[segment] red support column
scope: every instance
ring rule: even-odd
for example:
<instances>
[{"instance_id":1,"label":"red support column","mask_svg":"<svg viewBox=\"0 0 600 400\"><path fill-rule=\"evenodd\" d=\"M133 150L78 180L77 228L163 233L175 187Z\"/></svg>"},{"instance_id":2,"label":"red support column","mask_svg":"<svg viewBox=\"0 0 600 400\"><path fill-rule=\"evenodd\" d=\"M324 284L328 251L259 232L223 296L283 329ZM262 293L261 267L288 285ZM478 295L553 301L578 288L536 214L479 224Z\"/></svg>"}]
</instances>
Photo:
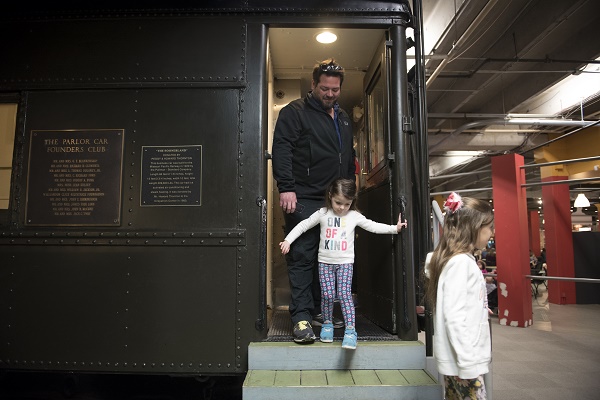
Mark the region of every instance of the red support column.
<instances>
[{"instance_id":1,"label":"red support column","mask_svg":"<svg viewBox=\"0 0 600 400\"><path fill-rule=\"evenodd\" d=\"M532 250L536 257L539 257L541 252L540 239L540 219L538 211L529 211L528 215L529 237L529 249Z\"/></svg>"},{"instance_id":2,"label":"red support column","mask_svg":"<svg viewBox=\"0 0 600 400\"><path fill-rule=\"evenodd\" d=\"M532 308L530 280L524 276L529 274L529 243L528 232L526 190L520 186L525 183L525 173L520 167L524 165L523 157L515 154L508 154L492 158L492 180L495 220L495 234L497 269L499 310L499 323L503 325L526 327L532 325Z\"/></svg>"},{"instance_id":3,"label":"red support column","mask_svg":"<svg viewBox=\"0 0 600 400\"><path fill-rule=\"evenodd\" d=\"M574 258L571 219L569 187L567 183L558 185L548 185L542 186L542 193L544 216L546 259L548 270L548 276L574 277ZM574 282L548 280L548 299L550 303L559 304L576 304L576 286ZM550 176L542 179L543 182L565 180L567 176Z\"/></svg>"}]
</instances>

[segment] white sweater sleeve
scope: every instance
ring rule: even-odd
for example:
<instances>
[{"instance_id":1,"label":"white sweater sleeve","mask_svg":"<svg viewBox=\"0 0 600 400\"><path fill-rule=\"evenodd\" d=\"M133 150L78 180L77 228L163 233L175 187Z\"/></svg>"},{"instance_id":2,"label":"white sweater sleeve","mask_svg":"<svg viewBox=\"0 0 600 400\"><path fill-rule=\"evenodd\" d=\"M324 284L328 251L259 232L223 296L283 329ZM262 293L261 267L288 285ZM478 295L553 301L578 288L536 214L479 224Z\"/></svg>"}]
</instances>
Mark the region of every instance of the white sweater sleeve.
<instances>
[{"instance_id":1,"label":"white sweater sleeve","mask_svg":"<svg viewBox=\"0 0 600 400\"><path fill-rule=\"evenodd\" d=\"M319 223L320 218L323 213L323 208L315 212L308 218L298 223L287 235L284 240L291 244L302 234L315 226Z\"/></svg>"},{"instance_id":2,"label":"white sweater sleeve","mask_svg":"<svg viewBox=\"0 0 600 400\"><path fill-rule=\"evenodd\" d=\"M390 225L376 222L366 218L365 216L357 212L356 219L356 225L370 232L377 234L396 234L398 233L397 229L397 225Z\"/></svg>"}]
</instances>

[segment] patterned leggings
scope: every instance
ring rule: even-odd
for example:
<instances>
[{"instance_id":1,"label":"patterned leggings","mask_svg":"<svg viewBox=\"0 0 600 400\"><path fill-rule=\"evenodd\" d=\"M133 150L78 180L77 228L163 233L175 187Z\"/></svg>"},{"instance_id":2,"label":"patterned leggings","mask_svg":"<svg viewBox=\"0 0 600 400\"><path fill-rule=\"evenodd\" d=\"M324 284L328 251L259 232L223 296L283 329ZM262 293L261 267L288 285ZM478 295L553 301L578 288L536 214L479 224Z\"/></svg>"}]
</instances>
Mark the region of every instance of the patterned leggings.
<instances>
[{"instance_id":1,"label":"patterned leggings","mask_svg":"<svg viewBox=\"0 0 600 400\"><path fill-rule=\"evenodd\" d=\"M355 310L351 293L353 270L353 264L331 264L319 263L319 277L321 288L321 309L324 321L332 321L333 315L334 300L336 297L336 287L338 297L340 301L342 312L345 322L346 327L355 327Z\"/></svg>"},{"instance_id":2,"label":"patterned leggings","mask_svg":"<svg viewBox=\"0 0 600 400\"><path fill-rule=\"evenodd\" d=\"M464 400L468 399L479 400L487 400L487 395L484 383L483 376L473 379L462 379L456 376L444 376L445 384L445 393L446 391L445 400Z\"/></svg>"}]
</instances>

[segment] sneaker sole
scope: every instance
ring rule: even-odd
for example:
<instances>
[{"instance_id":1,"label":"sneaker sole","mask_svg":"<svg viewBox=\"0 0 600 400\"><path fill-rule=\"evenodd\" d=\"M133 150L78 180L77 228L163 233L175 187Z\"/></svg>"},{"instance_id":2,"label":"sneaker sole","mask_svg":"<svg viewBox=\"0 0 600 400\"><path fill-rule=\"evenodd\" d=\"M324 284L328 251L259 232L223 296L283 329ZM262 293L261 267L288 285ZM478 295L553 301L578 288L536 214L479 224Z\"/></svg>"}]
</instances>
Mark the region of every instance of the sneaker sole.
<instances>
[{"instance_id":1,"label":"sneaker sole","mask_svg":"<svg viewBox=\"0 0 600 400\"><path fill-rule=\"evenodd\" d=\"M316 338L293 338L294 342L300 344L310 344L314 343L314 342Z\"/></svg>"},{"instance_id":2,"label":"sneaker sole","mask_svg":"<svg viewBox=\"0 0 600 400\"><path fill-rule=\"evenodd\" d=\"M321 342L326 343L332 343L333 341L333 339L320 339Z\"/></svg>"},{"instance_id":3,"label":"sneaker sole","mask_svg":"<svg viewBox=\"0 0 600 400\"><path fill-rule=\"evenodd\" d=\"M352 350L356 349L356 346L344 345L342 345L342 348L346 349L350 349Z\"/></svg>"}]
</instances>

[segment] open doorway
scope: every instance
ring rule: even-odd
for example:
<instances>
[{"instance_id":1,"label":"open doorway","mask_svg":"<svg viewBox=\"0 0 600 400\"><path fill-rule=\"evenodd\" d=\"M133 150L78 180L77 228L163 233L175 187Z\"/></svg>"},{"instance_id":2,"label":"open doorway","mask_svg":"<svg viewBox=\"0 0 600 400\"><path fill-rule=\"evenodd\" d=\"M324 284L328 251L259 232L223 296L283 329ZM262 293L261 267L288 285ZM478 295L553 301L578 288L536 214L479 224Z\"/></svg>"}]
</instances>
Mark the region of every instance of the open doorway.
<instances>
[{"instance_id":1,"label":"open doorway","mask_svg":"<svg viewBox=\"0 0 600 400\"><path fill-rule=\"evenodd\" d=\"M329 58L333 58L346 70L339 101L340 105L352 118L356 149L358 154L359 137L364 136L365 122L365 99L368 82L364 83L371 64L385 39L386 29L341 29L271 27L269 31L268 58L269 89L268 94L269 103L268 110L268 150L271 151L274 127L280 110L291 101L305 96L311 90L312 72L313 66L320 61ZM289 284L285 260L279 250L278 244L284 237L284 224L283 215L279 206L279 196L275 182L272 177L271 165L269 163L268 190L268 209L267 278L267 303L270 308L277 310L286 309L289 303ZM316 41L316 35L325 30L335 33L337 41L330 44L321 44ZM369 163L360 161L361 166Z\"/></svg>"}]
</instances>

